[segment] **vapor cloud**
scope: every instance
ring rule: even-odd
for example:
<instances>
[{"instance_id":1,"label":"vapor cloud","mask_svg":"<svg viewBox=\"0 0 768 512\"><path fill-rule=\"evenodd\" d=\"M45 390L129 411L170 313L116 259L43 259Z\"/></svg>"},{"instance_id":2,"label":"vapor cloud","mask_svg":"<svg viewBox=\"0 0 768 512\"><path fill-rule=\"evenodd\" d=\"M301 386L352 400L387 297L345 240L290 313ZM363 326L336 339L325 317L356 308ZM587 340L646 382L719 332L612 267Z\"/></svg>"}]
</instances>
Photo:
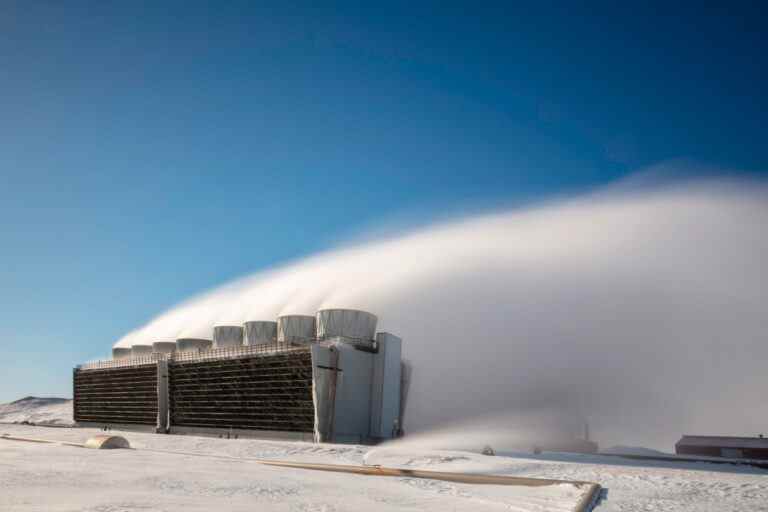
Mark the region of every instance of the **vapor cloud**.
<instances>
[{"instance_id":1,"label":"vapor cloud","mask_svg":"<svg viewBox=\"0 0 768 512\"><path fill-rule=\"evenodd\" d=\"M765 363L768 359L768 270L768 188L763 183L709 179L652 187L621 187L555 203L462 219L390 238L328 252L282 268L248 277L177 306L117 342L118 347L186 336L210 337L213 324L272 318L285 313L312 313L322 307L350 307L372 311L380 317L379 328L404 337L404 356L414 368L405 426L409 432L490 415L524 413L534 410L554 410L589 419L595 437L604 445L635 443L669 450L681 433L754 434L768 430L768 411L765 407Z\"/></svg>"}]
</instances>

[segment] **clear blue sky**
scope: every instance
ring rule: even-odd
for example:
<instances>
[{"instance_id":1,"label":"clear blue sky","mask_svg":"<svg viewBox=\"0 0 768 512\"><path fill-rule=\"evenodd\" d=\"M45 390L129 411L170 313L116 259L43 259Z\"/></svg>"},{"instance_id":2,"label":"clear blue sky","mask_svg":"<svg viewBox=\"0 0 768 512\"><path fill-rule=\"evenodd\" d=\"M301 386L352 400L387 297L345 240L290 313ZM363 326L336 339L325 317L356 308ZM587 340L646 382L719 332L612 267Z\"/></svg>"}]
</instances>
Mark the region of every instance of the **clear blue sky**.
<instances>
[{"instance_id":1,"label":"clear blue sky","mask_svg":"<svg viewBox=\"0 0 768 512\"><path fill-rule=\"evenodd\" d=\"M453 6L387 2L383 7L253 5L258 2L166 3L5 1L0 8L0 402L29 394L69 395L72 365L106 353L114 340L172 304L223 281L315 251L394 218L429 218L466 205L499 205L594 187L652 163L679 158L757 174L768 169L765 16L733 4L719 10L668 7L667 3L631 8L610 2L585 8L546 6L486 7L475 1Z\"/></svg>"}]
</instances>

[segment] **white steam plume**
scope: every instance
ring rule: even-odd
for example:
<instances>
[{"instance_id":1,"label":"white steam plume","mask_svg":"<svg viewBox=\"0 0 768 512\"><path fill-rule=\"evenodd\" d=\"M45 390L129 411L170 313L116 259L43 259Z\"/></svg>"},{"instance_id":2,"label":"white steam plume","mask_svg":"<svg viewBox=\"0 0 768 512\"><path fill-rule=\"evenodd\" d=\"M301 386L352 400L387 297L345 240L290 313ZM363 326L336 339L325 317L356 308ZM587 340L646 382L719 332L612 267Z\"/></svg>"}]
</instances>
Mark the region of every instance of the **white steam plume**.
<instances>
[{"instance_id":1,"label":"white steam plume","mask_svg":"<svg viewBox=\"0 0 768 512\"><path fill-rule=\"evenodd\" d=\"M405 428L412 431L462 418L545 409L566 410L589 419L595 436L602 444L633 442L668 449L681 433L753 434L768 431L768 410L765 404L765 363L768 358L768 189L763 183L708 179L633 190L620 188L553 204L474 217L315 256L283 268L251 276L179 305L118 342L117 347L183 336L210 337L213 324L272 318L285 313L312 313L321 307L348 307L368 310L380 316L379 328L404 337L404 355L414 367Z\"/></svg>"}]
</instances>

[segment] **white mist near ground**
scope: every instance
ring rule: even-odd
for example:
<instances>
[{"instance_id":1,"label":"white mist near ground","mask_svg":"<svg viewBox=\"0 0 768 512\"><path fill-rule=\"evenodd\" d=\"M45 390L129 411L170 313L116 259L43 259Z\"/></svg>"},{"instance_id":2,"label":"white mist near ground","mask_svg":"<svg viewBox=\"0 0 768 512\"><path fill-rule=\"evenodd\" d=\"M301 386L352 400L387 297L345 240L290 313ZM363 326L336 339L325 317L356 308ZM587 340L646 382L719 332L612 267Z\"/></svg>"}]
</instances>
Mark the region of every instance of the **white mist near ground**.
<instances>
[{"instance_id":1,"label":"white mist near ground","mask_svg":"<svg viewBox=\"0 0 768 512\"><path fill-rule=\"evenodd\" d=\"M421 432L412 433L376 446L367 452L364 461L368 464L383 464L386 458L402 456L439 456L446 450L481 453L486 447L490 447L494 453L513 452L530 452L536 448L563 446L564 442L574 438L581 438L584 431L583 419L576 410L565 408L554 410L532 410L528 408L514 411L498 412L478 417L457 419Z\"/></svg>"},{"instance_id":2,"label":"white mist near ground","mask_svg":"<svg viewBox=\"0 0 768 512\"><path fill-rule=\"evenodd\" d=\"M533 411L547 410L589 420L594 439L604 446L621 443L669 449L682 433L752 435L768 430L768 409L764 408L765 362L768 358L768 188L762 183L704 179L656 187L621 187L540 206L471 217L324 253L287 266L242 279L175 307L119 341L122 346L184 336L211 336L212 325L273 318L282 313L313 313L321 307L346 307L369 310L380 316L379 328L404 337L404 356L414 367L404 426L410 432L472 420L503 423Z\"/></svg>"}]
</instances>

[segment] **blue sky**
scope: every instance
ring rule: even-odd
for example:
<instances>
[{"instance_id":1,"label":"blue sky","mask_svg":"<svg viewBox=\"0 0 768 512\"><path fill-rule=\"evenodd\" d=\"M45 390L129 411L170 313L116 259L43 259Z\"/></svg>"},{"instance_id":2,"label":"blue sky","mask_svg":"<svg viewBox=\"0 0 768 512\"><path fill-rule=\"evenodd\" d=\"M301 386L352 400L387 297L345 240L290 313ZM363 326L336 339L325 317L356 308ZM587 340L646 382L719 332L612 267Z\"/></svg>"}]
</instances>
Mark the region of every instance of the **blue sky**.
<instances>
[{"instance_id":1,"label":"blue sky","mask_svg":"<svg viewBox=\"0 0 768 512\"><path fill-rule=\"evenodd\" d=\"M470 208L490 207L576 192L610 182L643 167L671 159L685 159L734 171L761 175L768 167L765 30L761 13L733 5L720 10L598 4L583 8L543 5L492 6L391 3L377 7L339 4L323 8L230 2L142 4L138 2L3 2L0 6L0 236L0 402L29 394L69 395L72 365L106 353L114 340L176 302L234 277L309 254L398 218L417 222Z\"/></svg>"}]
</instances>

